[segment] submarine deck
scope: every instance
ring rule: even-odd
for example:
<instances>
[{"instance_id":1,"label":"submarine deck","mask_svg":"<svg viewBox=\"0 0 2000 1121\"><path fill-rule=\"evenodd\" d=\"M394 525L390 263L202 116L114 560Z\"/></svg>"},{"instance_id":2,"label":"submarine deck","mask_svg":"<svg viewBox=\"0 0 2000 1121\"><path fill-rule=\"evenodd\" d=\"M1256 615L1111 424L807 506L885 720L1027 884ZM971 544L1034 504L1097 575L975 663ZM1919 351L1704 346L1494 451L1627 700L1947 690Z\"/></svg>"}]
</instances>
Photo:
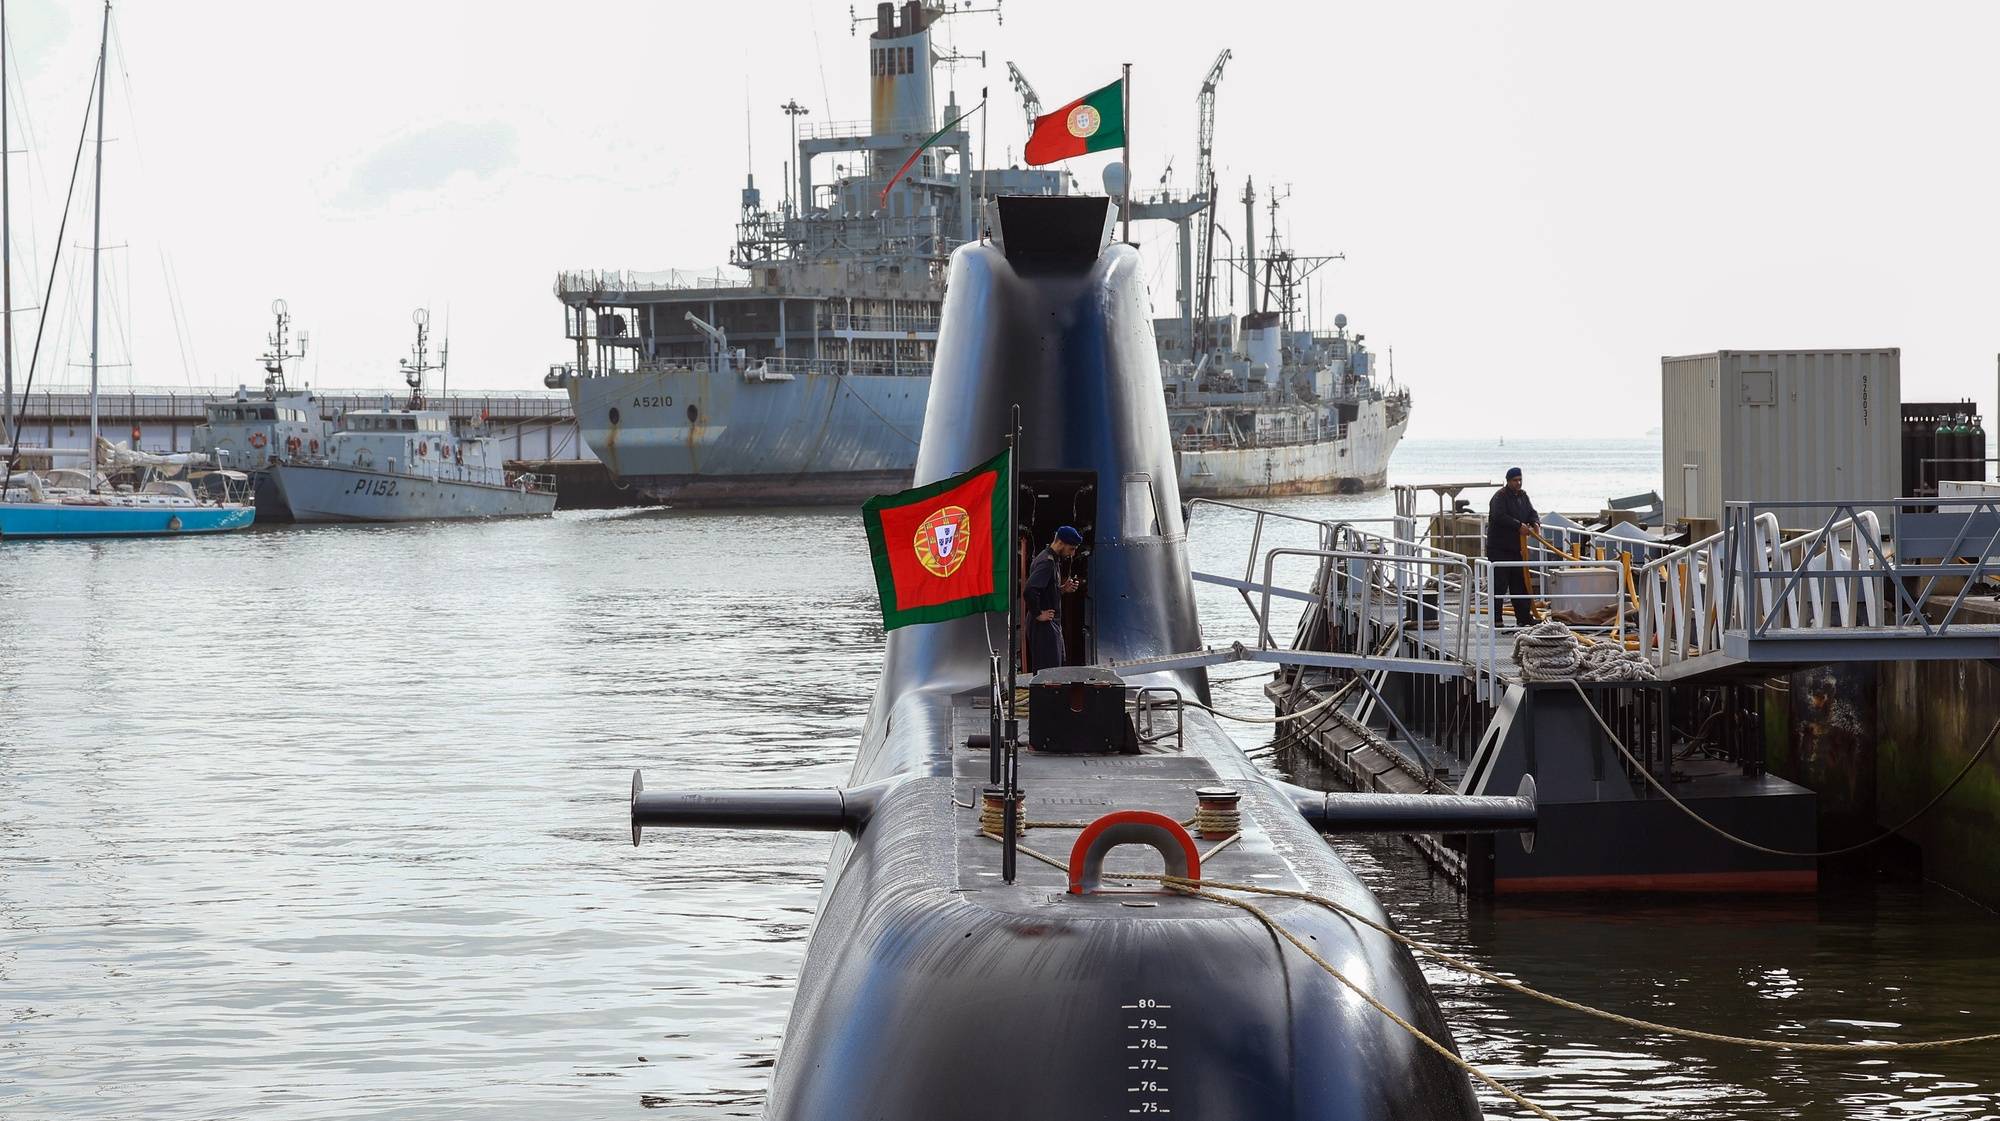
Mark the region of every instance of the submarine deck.
<instances>
[{"instance_id":1,"label":"submarine deck","mask_svg":"<svg viewBox=\"0 0 2000 1121\"><path fill-rule=\"evenodd\" d=\"M1217 772L1209 751L1234 753L1240 750L1219 727L1191 719L1182 728L1182 750L1155 743L1141 754L1070 754L1021 749L1018 774L1028 826L1020 844L1066 864L1081 828L1102 815L1122 810L1150 810L1189 826L1196 812L1196 789L1219 786L1242 790L1245 784ZM983 691L953 698L953 758L954 822L963 841L958 847L958 887L968 892L1001 886L1001 845L980 832L981 792L990 785L989 751L967 747L967 737L987 731L990 711ZM1234 841L1195 838L1205 876L1296 890L1305 885L1259 824L1257 800L1246 795L1239 804L1240 828ZM1037 903L1085 904L1089 897L1069 896L1066 871L1023 854L1017 865L1016 887L1030 888ZM1104 861L1106 883L1115 884L1118 872L1159 874L1165 864L1153 849L1137 844L1113 848ZM1167 896L1154 882L1134 881L1106 892L1144 897L1126 902L1147 907Z\"/></svg>"}]
</instances>

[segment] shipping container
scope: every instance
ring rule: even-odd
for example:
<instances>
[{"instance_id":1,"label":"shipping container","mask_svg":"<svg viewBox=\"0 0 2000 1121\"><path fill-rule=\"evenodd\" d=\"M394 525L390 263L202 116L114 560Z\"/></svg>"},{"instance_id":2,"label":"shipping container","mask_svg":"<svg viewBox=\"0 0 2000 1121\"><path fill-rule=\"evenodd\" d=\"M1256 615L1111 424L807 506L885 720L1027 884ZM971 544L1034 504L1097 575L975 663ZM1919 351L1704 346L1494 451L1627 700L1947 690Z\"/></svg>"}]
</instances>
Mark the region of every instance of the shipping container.
<instances>
[{"instance_id":1,"label":"shipping container","mask_svg":"<svg viewBox=\"0 0 2000 1121\"><path fill-rule=\"evenodd\" d=\"M1902 496L1900 353L1899 348L1838 350L1730 351L1662 358L1663 487L1667 519L1722 519L1726 501L1878 501ZM1781 511L1781 524L1792 529L1818 528L1831 506Z\"/></svg>"}]
</instances>

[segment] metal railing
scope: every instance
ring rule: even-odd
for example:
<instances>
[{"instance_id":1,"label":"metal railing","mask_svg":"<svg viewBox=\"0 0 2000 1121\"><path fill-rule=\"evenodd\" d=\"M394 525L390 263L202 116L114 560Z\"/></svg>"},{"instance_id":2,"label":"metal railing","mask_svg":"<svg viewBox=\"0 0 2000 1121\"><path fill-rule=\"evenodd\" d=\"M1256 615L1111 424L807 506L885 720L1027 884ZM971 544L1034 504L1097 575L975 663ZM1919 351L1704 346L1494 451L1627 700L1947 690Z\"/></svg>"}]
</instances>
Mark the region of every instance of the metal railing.
<instances>
[{"instance_id":1,"label":"metal railing","mask_svg":"<svg viewBox=\"0 0 2000 1121\"><path fill-rule=\"evenodd\" d=\"M1234 433L1184 433L1176 437L1176 445L1180 451L1197 452L1295 447L1337 442L1347 439L1349 426L1343 423L1338 425L1305 427L1278 432L1261 433L1246 442Z\"/></svg>"},{"instance_id":2,"label":"metal railing","mask_svg":"<svg viewBox=\"0 0 2000 1121\"><path fill-rule=\"evenodd\" d=\"M723 268L719 267L705 270L677 269L650 271L626 270L576 270L559 272L554 289L558 296L599 294L612 295L622 292L646 292L746 288L751 286L751 278L746 275L729 275Z\"/></svg>"},{"instance_id":3,"label":"metal railing","mask_svg":"<svg viewBox=\"0 0 2000 1121\"><path fill-rule=\"evenodd\" d=\"M171 389L148 387L99 393L98 413L106 425L132 419L206 421L208 405L234 403L237 391L234 387ZM542 391L480 390L428 395L427 406L464 418L483 416L530 419L570 417L571 408L566 395ZM24 396L17 394L16 403L25 424L86 419L91 411L88 389L54 387ZM399 408L407 401L408 389L327 389L311 388L322 415L328 419L352 409L380 409L386 396ZM262 388L248 388L248 404L264 403Z\"/></svg>"},{"instance_id":4,"label":"metal railing","mask_svg":"<svg viewBox=\"0 0 2000 1121\"><path fill-rule=\"evenodd\" d=\"M1995 626L1991 616L1969 623L1964 608L1974 585L2000 578L2000 496L1857 501L1729 502L1722 531L1649 562L1635 574L1640 600L1640 645L1652 660L1663 665L1722 650L1725 635L1739 635L1748 641L1813 637L1884 638L1945 636L1969 626ZM1825 510L1818 528L1789 535L1779 527L1787 513L1804 509Z\"/></svg>"},{"instance_id":5,"label":"metal railing","mask_svg":"<svg viewBox=\"0 0 2000 1121\"><path fill-rule=\"evenodd\" d=\"M615 369L599 367L580 372L573 364L550 365L544 384L555 388L571 380L670 374L677 373L741 375L756 381L760 375L895 376L900 377L929 376L932 365L921 360L756 358L740 363L731 360L666 358L645 360L635 367L621 366Z\"/></svg>"}]
</instances>

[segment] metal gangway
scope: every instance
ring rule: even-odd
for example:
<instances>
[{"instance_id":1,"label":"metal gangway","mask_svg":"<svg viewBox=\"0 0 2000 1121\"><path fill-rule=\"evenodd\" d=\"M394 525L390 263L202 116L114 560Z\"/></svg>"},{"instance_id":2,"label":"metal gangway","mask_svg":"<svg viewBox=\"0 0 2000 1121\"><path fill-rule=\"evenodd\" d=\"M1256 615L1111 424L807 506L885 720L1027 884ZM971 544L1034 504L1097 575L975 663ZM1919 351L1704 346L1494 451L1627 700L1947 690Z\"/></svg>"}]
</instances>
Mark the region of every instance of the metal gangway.
<instances>
[{"instance_id":1,"label":"metal gangway","mask_svg":"<svg viewBox=\"0 0 2000 1121\"><path fill-rule=\"evenodd\" d=\"M1525 680L1514 653L1519 627L1502 622L1501 574L1510 568L1527 572L1533 597L1584 643L1628 651L1666 681L1781 672L1787 667L1862 661L2000 658L2000 601L1982 583L2000 583L2000 487L1986 492L1933 498L1830 502L1730 502L1718 533L1683 545L1665 545L1625 526L1597 531L1550 514L1521 561L1498 560L1445 547L1483 538L1483 517L1453 514L1451 525L1477 524L1479 534L1437 532L1441 522L1417 517L1412 494L1399 494L1395 517L1333 521L1220 500L1192 499L1191 519L1207 507L1252 519L1248 556L1240 575L1194 571L1196 581L1236 590L1247 607L1255 633L1238 641L1110 666L1122 674L1251 660L1300 669L1382 671L1471 680L1481 701ZM1267 531L1282 526L1303 543L1267 544ZM1297 614L1279 622L1273 607L1290 603Z\"/></svg>"}]
</instances>

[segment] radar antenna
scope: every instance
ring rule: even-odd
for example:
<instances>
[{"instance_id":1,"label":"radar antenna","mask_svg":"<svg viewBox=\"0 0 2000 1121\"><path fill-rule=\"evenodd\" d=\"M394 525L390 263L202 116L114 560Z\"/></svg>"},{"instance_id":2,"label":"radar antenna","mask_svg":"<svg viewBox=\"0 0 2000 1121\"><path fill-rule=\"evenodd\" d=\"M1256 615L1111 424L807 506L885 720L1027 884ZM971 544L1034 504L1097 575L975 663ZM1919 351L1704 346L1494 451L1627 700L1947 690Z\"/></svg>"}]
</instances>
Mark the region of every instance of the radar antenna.
<instances>
[{"instance_id":1,"label":"radar antenna","mask_svg":"<svg viewBox=\"0 0 2000 1121\"><path fill-rule=\"evenodd\" d=\"M287 301L279 297L272 302L271 309L275 318L274 330L268 337L269 348L261 359L266 372L265 387L267 398L274 399L286 390L284 362L302 358L306 355L309 339L307 332L299 332L297 352L288 350L288 335L290 320Z\"/></svg>"},{"instance_id":2,"label":"radar antenna","mask_svg":"<svg viewBox=\"0 0 2000 1121\"><path fill-rule=\"evenodd\" d=\"M978 8L973 6L972 0L963 0L959 6L954 7L946 3L929 0L924 7L932 21L945 17L986 13L995 13L997 22L1004 24L1004 13L1002 9L1002 0L995 0L990 8ZM854 5L850 4L850 36L855 35L857 27L876 22L878 16L858 14Z\"/></svg>"},{"instance_id":3,"label":"radar antenna","mask_svg":"<svg viewBox=\"0 0 2000 1121\"><path fill-rule=\"evenodd\" d=\"M434 365L428 363L428 328L429 314L427 309L420 308L413 311L412 320L416 327L416 336L412 351L413 357L400 360L399 364L405 380L411 391L409 408L420 409L426 407L423 392L424 375L431 370L445 370L444 360Z\"/></svg>"}]
</instances>

